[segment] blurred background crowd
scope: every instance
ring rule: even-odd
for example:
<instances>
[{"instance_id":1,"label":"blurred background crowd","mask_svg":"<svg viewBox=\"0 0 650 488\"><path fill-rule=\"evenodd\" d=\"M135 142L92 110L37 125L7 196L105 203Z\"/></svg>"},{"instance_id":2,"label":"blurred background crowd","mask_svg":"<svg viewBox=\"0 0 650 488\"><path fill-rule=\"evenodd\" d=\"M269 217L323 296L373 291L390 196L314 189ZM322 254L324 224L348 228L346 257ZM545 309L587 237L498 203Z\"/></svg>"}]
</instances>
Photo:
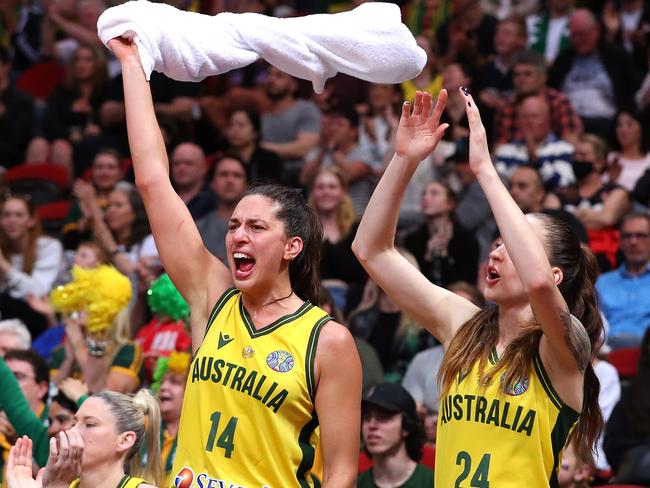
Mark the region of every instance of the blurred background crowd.
<instances>
[{"instance_id":1,"label":"blurred background crowd","mask_svg":"<svg viewBox=\"0 0 650 488\"><path fill-rule=\"evenodd\" d=\"M608 422L594 463L567 455L561 466L561 487L586 486L612 478L644 483L638 467L650 449L650 213L650 2L639 0L598 1L542 0L413 0L400 2L403 18L429 59L421 75L400 85L372 84L341 74L329 80L323 94L315 95L309 85L262 62L196 83L177 82L155 72L150 80L157 116L167 144L172 184L188 207L209 250L225 262L224 240L230 213L251 180L266 179L300 189L321 218L325 235L321 271L325 294L320 305L353 332L362 360L364 391L371 391L364 408L360 473L374 464L380 478L389 448L366 437L387 422L386 411L399 413L418 439L406 437L406 459L433 468L438 397L437 372L442 356L441 345L400 310L367 276L349 248L376 182L390 159L402 101L413 98L416 90L450 92L443 120L451 125L433 155L421 163L402 202L397 242L402 252L429 280L486 306L481 292L496 226L485 198L468 165L468 126L459 86L469 87L480 106L496 167L523 212L546 212L567 220L597 256L601 273L596 287L609 334L595 365L601 381L601 407ZM191 347L186 325L189 310L164 273L133 178L127 138L120 66L96 36L98 15L115 3L102 0L0 0L0 254L0 352L13 375L0 375L0 448L7 449L20 434L44 440L34 459L42 465L47 457L47 436L67 428L85 395L107 389L129 393L152 385L158 393L164 424L163 458L170 471ZM222 12L254 12L280 17L349 10L359 3L317 0L169 0L176 8L213 15ZM90 311L100 303L112 311L100 317ZM372 487L372 470L358 483ZM400 382L408 393L389 389ZM394 443L405 443L399 429Z\"/></svg>"}]
</instances>

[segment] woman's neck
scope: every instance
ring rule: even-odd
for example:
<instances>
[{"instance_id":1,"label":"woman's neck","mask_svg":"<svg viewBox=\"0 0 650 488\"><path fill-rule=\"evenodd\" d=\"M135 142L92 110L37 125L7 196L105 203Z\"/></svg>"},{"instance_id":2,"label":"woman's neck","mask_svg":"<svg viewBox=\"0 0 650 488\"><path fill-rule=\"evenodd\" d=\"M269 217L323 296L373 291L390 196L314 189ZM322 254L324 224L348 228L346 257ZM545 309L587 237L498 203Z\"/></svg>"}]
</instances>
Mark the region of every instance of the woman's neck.
<instances>
[{"instance_id":1,"label":"woman's neck","mask_svg":"<svg viewBox=\"0 0 650 488\"><path fill-rule=\"evenodd\" d=\"M79 92L82 96L86 98L90 98L91 95L93 90L94 85L92 80L84 80L80 81L78 86L79 88Z\"/></svg>"},{"instance_id":2,"label":"woman's neck","mask_svg":"<svg viewBox=\"0 0 650 488\"><path fill-rule=\"evenodd\" d=\"M237 152L243 161L249 163L255 151L256 146L254 142L245 146L236 149Z\"/></svg>"},{"instance_id":3,"label":"woman's neck","mask_svg":"<svg viewBox=\"0 0 650 488\"><path fill-rule=\"evenodd\" d=\"M378 487L388 486L392 487L403 486L409 479L412 475L417 465L417 463L410 458L407 453L404 444L401 444L396 453L390 453L384 456L378 455L373 456L373 475L375 483Z\"/></svg>"},{"instance_id":4,"label":"woman's neck","mask_svg":"<svg viewBox=\"0 0 650 488\"><path fill-rule=\"evenodd\" d=\"M511 342L512 343L521 333L522 326L529 324L534 318L530 304L508 306L499 305L499 317L498 321L499 329L499 336L497 346L497 352L499 357Z\"/></svg>"},{"instance_id":5,"label":"woman's neck","mask_svg":"<svg viewBox=\"0 0 650 488\"><path fill-rule=\"evenodd\" d=\"M462 116L465 112L465 101L457 94L457 90L454 90L449 94L446 106L447 112L450 118L455 121L461 120Z\"/></svg>"},{"instance_id":6,"label":"woman's neck","mask_svg":"<svg viewBox=\"0 0 650 488\"><path fill-rule=\"evenodd\" d=\"M326 238L331 242L337 242L340 237L340 233L336 216L336 212L334 209L333 211L321 212L318 213L319 218Z\"/></svg>"},{"instance_id":7,"label":"woman's neck","mask_svg":"<svg viewBox=\"0 0 650 488\"><path fill-rule=\"evenodd\" d=\"M82 471L80 478L79 488L117 488L121 480L125 475L122 462L122 458L113 462L97 466L93 468Z\"/></svg>"},{"instance_id":8,"label":"woman's neck","mask_svg":"<svg viewBox=\"0 0 650 488\"><path fill-rule=\"evenodd\" d=\"M116 240L118 244L126 246L127 245L128 245L131 233L131 229L130 228L126 228L121 230L115 231Z\"/></svg>"},{"instance_id":9,"label":"woman's neck","mask_svg":"<svg viewBox=\"0 0 650 488\"><path fill-rule=\"evenodd\" d=\"M579 193L581 197L590 197L600 189L603 185L600 173L593 172L588 175L580 182L579 187Z\"/></svg>"},{"instance_id":10,"label":"woman's neck","mask_svg":"<svg viewBox=\"0 0 650 488\"><path fill-rule=\"evenodd\" d=\"M242 298L243 304L250 316L256 326L263 327L272 322L279 317L295 312L303 302L295 293L292 289L287 272L286 278L278 277L273 284L270 285L267 290L257 290L253 293L242 292Z\"/></svg>"},{"instance_id":11,"label":"woman's neck","mask_svg":"<svg viewBox=\"0 0 650 488\"><path fill-rule=\"evenodd\" d=\"M175 414L173 418L164 418L165 426L165 430L169 436L173 437L177 435L180 421L180 416Z\"/></svg>"},{"instance_id":12,"label":"woman's neck","mask_svg":"<svg viewBox=\"0 0 650 488\"><path fill-rule=\"evenodd\" d=\"M447 213L443 213L427 217L427 223L428 229L430 234L433 234L440 226L451 222L450 215Z\"/></svg>"},{"instance_id":13,"label":"woman's neck","mask_svg":"<svg viewBox=\"0 0 650 488\"><path fill-rule=\"evenodd\" d=\"M621 149L620 156L627 159L643 159L644 155L638 145L632 145L634 146L629 146Z\"/></svg>"},{"instance_id":14,"label":"woman's neck","mask_svg":"<svg viewBox=\"0 0 650 488\"><path fill-rule=\"evenodd\" d=\"M24 252L27 247L29 236L26 234L14 240L10 241L11 248L12 248L15 253L21 254Z\"/></svg>"}]
</instances>

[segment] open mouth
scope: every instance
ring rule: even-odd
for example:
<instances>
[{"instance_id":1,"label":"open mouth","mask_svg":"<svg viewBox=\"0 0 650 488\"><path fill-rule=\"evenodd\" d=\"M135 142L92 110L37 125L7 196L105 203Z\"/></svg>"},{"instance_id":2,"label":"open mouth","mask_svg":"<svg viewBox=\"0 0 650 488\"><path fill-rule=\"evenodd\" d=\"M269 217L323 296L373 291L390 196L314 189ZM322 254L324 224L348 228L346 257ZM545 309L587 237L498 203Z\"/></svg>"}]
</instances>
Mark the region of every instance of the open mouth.
<instances>
[{"instance_id":1,"label":"open mouth","mask_svg":"<svg viewBox=\"0 0 650 488\"><path fill-rule=\"evenodd\" d=\"M241 279L249 276L252 272L255 266L255 259L251 256L247 254L240 252L235 252L233 256L235 267L235 273L237 278Z\"/></svg>"},{"instance_id":2,"label":"open mouth","mask_svg":"<svg viewBox=\"0 0 650 488\"><path fill-rule=\"evenodd\" d=\"M492 266L488 266L487 273L487 279L488 283L494 283L500 279L500 276L496 269Z\"/></svg>"}]
</instances>

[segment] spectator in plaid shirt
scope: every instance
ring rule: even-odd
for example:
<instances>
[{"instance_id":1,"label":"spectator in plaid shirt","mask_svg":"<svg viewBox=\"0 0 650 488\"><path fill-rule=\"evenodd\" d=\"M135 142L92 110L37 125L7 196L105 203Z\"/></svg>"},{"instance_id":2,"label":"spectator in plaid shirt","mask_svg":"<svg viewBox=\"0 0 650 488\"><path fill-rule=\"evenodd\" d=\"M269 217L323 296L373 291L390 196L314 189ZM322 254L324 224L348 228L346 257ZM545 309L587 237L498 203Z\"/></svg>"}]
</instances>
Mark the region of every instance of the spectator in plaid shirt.
<instances>
[{"instance_id":1,"label":"spectator in plaid shirt","mask_svg":"<svg viewBox=\"0 0 650 488\"><path fill-rule=\"evenodd\" d=\"M582 133L583 127L581 120L568 99L562 92L546 86L547 78L547 69L544 54L529 50L521 52L514 64L513 73L514 93L495 114L493 140L495 146L509 141L521 139L523 135L516 119L516 106L524 98L530 95L542 95L548 103L550 109L551 127L552 132L561 138L570 142L575 141L578 135Z\"/></svg>"}]
</instances>

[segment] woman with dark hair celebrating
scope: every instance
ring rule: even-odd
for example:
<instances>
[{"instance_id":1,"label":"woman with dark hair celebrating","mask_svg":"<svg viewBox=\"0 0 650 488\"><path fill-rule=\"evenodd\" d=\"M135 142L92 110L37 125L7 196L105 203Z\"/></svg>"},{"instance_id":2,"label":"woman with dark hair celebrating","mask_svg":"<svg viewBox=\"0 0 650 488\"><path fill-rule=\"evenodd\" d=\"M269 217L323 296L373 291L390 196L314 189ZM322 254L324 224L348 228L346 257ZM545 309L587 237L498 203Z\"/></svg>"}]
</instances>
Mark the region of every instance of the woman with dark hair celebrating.
<instances>
[{"instance_id":1,"label":"woman with dark hair celebrating","mask_svg":"<svg viewBox=\"0 0 650 488\"><path fill-rule=\"evenodd\" d=\"M260 147L261 129L260 115L255 110L248 108L241 108L233 111L229 118L225 133L227 145L227 151L238 156L246 166L249 181L257 179L266 179L278 182L282 179L282 160L277 154Z\"/></svg>"},{"instance_id":2,"label":"woman with dark hair celebrating","mask_svg":"<svg viewBox=\"0 0 650 488\"><path fill-rule=\"evenodd\" d=\"M321 444L324 464L323 487L351 487L354 483L358 455L361 383L360 363L351 334L318 307L319 285L318 267L323 235L317 216L296 191L275 184L250 188L235 208L229 221L226 242L228 267L207 251L186 207L170 185L166 151L155 116L151 95L135 45L122 39L111 39L110 46L122 64L128 130L137 186L142 195L164 267L191 309L191 328L194 356L190 369L179 429L179 441L172 473L178 485L189 486L195 476L203 476L205 483L250 486L315 486L311 471L316 445Z\"/></svg>"},{"instance_id":3,"label":"woman with dark hair celebrating","mask_svg":"<svg viewBox=\"0 0 650 488\"><path fill-rule=\"evenodd\" d=\"M438 426L437 458L436 485L441 487L460 486L556 486L560 453L570 437L581 454L592 450L603 420L597 403L599 387L591 363L603 329L594 291L595 265L593 257L580 243L568 225L547 215L535 214L525 217L502 183L490 159L485 132L474 99L461 88L470 127L470 165L488 199L502 235L489 255L484 297L498 306L483 310L459 296L430 283L398 254L393 245L400 198L418 163L433 150L448 126L439 122L448 94L443 90L431 115L432 101L430 94L418 93L413 106L405 102L396 141L396 153L379 184L362 219L353 248L373 279L408 313L440 340L445 350L440 372L443 393Z\"/></svg>"}]
</instances>

